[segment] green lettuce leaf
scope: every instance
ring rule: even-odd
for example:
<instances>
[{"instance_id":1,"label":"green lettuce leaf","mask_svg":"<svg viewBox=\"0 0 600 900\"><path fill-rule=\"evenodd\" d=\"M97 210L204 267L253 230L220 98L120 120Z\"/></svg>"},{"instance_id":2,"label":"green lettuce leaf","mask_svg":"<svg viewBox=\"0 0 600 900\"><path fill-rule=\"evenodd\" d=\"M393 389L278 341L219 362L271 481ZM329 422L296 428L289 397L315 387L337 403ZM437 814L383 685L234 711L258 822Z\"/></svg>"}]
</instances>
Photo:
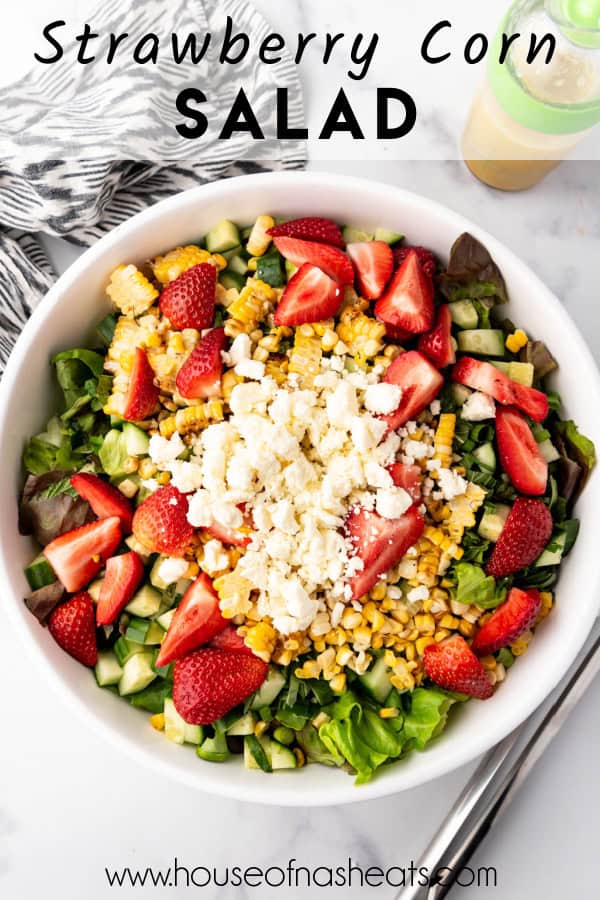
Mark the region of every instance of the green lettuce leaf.
<instances>
[{"instance_id":1,"label":"green lettuce leaf","mask_svg":"<svg viewBox=\"0 0 600 900\"><path fill-rule=\"evenodd\" d=\"M434 690L422 688L416 688L410 696L411 702L410 712L406 713L404 720L404 732L405 738L414 741L415 748L420 751L424 750L428 743L442 732L447 722L448 713L455 700L447 694Z\"/></svg>"},{"instance_id":2,"label":"green lettuce leaf","mask_svg":"<svg viewBox=\"0 0 600 900\"><path fill-rule=\"evenodd\" d=\"M304 751L309 762L319 763L330 766L342 766L345 761L344 757L339 753L334 743L328 748L320 737L316 728L309 724L304 727L301 731L297 732L297 738L298 742Z\"/></svg>"},{"instance_id":3,"label":"green lettuce leaf","mask_svg":"<svg viewBox=\"0 0 600 900\"><path fill-rule=\"evenodd\" d=\"M484 570L478 566L470 563L461 562L454 566L454 572L457 582L453 592L454 599L458 602L468 605L473 604L485 609L494 608L504 601L507 593L506 587L502 585L497 586L495 579L491 576L486 576Z\"/></svg>"}]
</instances>

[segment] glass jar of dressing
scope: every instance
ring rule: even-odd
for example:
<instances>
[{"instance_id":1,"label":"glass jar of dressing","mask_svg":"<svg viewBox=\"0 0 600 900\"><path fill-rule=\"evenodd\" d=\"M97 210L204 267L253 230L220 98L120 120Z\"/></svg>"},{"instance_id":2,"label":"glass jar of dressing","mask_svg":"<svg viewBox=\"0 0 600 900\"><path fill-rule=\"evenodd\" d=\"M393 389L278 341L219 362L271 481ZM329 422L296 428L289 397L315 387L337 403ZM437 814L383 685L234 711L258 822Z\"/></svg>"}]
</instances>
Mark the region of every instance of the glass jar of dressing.
<instances>
[{"instance_id":1,"label":"glass jar of dressing","mask_svg":"<svg viewBox=\"0 0 600 900\"><path fill-rule=\"evenodd\" d=\"M533 186L558 164L600 120L600 0L516 0L500 28L490 62L486 81L476 95L462 139L463 158L474 175L491 186L503 190L521 190ZM533 62L528 61L532 33L541 41L546 34L552 35L556 42L551 61L547 63L549 43L543 46ZM512 42L504 63L499 62L504 35L522 35Z\"/></svg>"}]
</instances>

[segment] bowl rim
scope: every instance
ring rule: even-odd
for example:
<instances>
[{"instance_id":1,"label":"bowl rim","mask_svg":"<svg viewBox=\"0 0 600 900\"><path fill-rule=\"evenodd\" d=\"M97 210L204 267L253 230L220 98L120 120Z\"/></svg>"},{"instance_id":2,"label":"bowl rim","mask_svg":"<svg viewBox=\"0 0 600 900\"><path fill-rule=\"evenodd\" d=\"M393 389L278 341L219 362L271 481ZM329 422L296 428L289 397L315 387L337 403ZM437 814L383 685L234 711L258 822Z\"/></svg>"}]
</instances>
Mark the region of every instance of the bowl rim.
<instances>
[{"instance_id":1,"label":"bowl rim","mask_svg":"<svg viewBox=\"0 0 600 900\"><path fill-rule=\"evenodd\" d=\"M199 767L197 776L189 773L173 762L158 758L154 753L123 734L104 716L83 704L47 656L39 651L18 611L18 603L7 602L8 617L37 667L70 707L101 736L150 768L198 790L239 800L275 806L316 807L361 802L397 793L431 781L471 762L517 728L548 696L567 672L579 653L598 613L598 601L588 605L578 621L570 652L557 663L546 681L533 684L520 705L502 713L498 727L475 736L458 755L449 760L441 754L431 762L425 777L420 769L393 767L384 776L356 789L350 777L346 783L321 788L317 799L312 791L303 791L300 780L293 788L281 785L271 793L265 790L265 782L249 782L244 786L226 779L214 780ZM552 315L560 320L570 344L592 379L588 390L600 397L600 373L591 352L577 327L558 299L533 270L502 242L467 218L442 203L384 182L346 175L302 171L298 172L274 172L246 175L198 186L165 199L137 214L102 237L71 264L36 307L16 342L0 384L0 434L4 433L9 399L15 389L17 376L26 358L31 343L52 313L55 304L105 252L150 223L159 221L164 213L211 199L219 200L234 197L241 184L257 191L278 181L282 188L308 181L325 192L333 188L346 190L355 196L366 193L389 201L391 193L401 202L418 207L424 215L443 220L459 234L468 230L483 241L493 255L500 254L512 270L530 282L537 296L552 308ZM20 600L5 562L5 541L0 541L0 575L9 587L10 599ZM588 585L590 592L597 596L600 588L600 565L596 565Z\"/></svg>"}]
</instances>

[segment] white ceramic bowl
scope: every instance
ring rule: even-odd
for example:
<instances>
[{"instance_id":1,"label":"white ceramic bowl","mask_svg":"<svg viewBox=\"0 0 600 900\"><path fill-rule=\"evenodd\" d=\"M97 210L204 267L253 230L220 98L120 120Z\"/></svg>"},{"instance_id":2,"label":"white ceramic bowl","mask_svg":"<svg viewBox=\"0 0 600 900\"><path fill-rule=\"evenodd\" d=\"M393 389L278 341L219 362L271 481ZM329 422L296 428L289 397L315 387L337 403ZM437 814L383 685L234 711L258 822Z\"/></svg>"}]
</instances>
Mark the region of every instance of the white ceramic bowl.
<instances>
[{"instance_id":1,"label":"white ceramic bowl","mask_svg":"<svg viewBox=\"0 0 600 900\"><path fill-rule=\"evenodd\" d=\"M468 229L485 243L504 273L512 300L507 313L529 333L547 342L561 365L556 382L564 398L566 412L600 446L600 424L596 412L600 395L600 377L587 347L559 302L529 269L496 240L476 226L438 204L390 186L343 177L297 173L249 176L201 187L162 202L114 230L81 257L52 288L24 330L13 353L0 388L0 520L3 602L18 635L38 662L38 677L53 684L75 713L82 714L107 739L162 773L201 790L262 803L305 806L339 804L377 797L407 789L458 768L502 739L527 717L561 679L582 646L598 610L599 557L594 523L600 503L600 471L594 474L577 508L583 526L578 542L562 569L556 608L494 698L484 703L473 701L454 716L445 734L424 753L416 753L387 769L370 784L356 788L347 773L319 766L270 776L244 769L239 759L221 766L200 761L191 749L175 746L147 726L147 717L107 692L98 689L91 674L65 654L25 608L21 599L27 589L22 568L32 557L32 543L17 533L17 497L21 479L20 458L25 439L44 424L55 407L48 362L54 352L84 343L109 307L104 290L110 271L121 262L137 262L197 238L225 216L245 223L266 212L280 216L321 215L363 227L381 226L408 233L410 243L428 245L444 258L457 235Z\"/></svg>"}]
</instances>

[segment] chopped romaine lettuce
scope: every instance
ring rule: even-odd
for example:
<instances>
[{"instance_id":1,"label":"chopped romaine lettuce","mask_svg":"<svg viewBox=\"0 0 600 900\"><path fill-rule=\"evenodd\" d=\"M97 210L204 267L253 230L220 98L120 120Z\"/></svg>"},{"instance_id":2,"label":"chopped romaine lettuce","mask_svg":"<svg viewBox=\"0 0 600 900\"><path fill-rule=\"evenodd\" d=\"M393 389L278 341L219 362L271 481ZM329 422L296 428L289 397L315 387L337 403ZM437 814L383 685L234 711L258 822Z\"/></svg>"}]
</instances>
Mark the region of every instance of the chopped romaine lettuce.
<instances>
[{"instance_id":1,"label":"chopped romaine lettuce","mask_svg":"<svg viewBox=\"0 0 600 900\"><path fill-rule=\"evenodd\" d=\"M487 576L480 566L462 562L454 566L454 572L457 582L452 594L455 600L466 605L476 605L485 609L494 608L504 601L507 591L505 586L497 586L495 579L491 576Z\"/></svg>"}]
</instances>

